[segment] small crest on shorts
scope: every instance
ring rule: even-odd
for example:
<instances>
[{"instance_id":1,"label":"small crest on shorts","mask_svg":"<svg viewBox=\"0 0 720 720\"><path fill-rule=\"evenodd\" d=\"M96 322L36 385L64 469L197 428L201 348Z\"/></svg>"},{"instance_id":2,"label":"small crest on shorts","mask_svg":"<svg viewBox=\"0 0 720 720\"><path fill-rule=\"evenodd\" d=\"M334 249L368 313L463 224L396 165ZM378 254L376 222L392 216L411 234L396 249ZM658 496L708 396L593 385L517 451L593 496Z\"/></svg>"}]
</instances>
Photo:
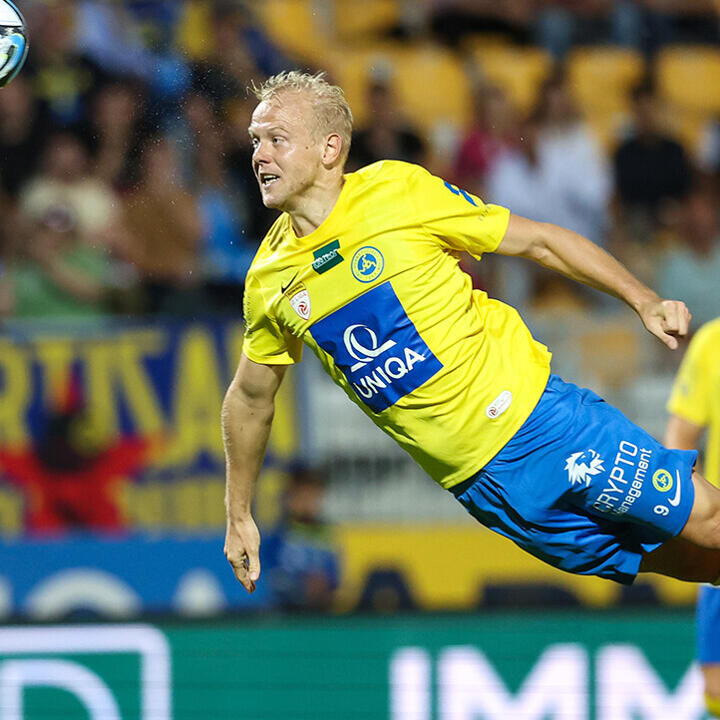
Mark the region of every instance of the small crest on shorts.
<instances>
[{"instance_id":1,"label":"small crest on shorts","mask_svg":"<svg viewBox=\"0 0 720 720\"><path fill-rule=\"evenodd\" d=\"M592 476L596 475L604 471L603 460L599 454L591 448L587 450L574 453L566 459L565 469L568 471L569 480L572 485L585 483L586 487L590 485Z\"/></svg>"},{"instance_id":2,"label":"small crest on shorts","mask_svg":"<svg viewBox=\"0 0 720 720\"><path fill-rule=\"evenodd\" d=\"M309 319L311 312L311 303L309 293L303 284L300 283L288 291L288 298L291 305L299 317L305 320Z\"/></svg>"}]
</instances>

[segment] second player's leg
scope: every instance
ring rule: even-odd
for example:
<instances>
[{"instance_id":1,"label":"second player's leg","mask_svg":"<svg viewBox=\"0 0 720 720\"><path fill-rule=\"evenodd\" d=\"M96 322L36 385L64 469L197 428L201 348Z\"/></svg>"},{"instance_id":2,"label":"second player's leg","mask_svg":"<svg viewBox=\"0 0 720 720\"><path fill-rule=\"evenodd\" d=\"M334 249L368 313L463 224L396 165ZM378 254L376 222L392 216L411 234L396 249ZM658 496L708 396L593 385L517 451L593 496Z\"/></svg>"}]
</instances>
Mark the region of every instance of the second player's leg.
<instances>
[{"instance_id":1,"label":"second player's leg","mask_svg":"<svg viewBox=\"0 0 720 720\"><path fill-rule=\"evenodd\" d=\"M694 472L692 477L695 493L692 511L683 529L678 536L670 539L657 549L644 555L639 572L655 572L684 580L715 583L720 579L720 490L711 485L699 473Z\"/></svg>"}]
</instances>

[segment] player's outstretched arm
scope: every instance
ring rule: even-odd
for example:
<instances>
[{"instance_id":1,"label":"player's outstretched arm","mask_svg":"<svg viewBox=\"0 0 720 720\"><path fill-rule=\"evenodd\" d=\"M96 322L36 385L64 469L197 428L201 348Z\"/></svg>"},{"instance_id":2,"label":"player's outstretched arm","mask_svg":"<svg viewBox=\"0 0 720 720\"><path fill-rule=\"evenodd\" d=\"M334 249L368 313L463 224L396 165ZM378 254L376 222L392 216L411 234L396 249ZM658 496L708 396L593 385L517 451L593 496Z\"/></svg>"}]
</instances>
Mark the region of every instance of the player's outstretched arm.
<instances>
[{"instance_id":1,"label":"player's outstretched arm","mask_svg":"<svg viewBox=\"0 0 720 720\"><path fill-rule=\"evenodd\" d=\"M520 256L531 259L546 267L557 271L573 279L612 295L624 301L637 312L647 329L672 349L678 348L677 336L686 336L691 316L683 301L664 300L642 283L611 255L579 234L556 225L538 222L511 214L506 234L496 251L502 254Z\"/></svg>"},{"instance_id":2,"label":"player's outstretched arm","mask_svg":"<svg viewBox=\"0 0 720 720\"><path fill-rule=\"evenodd\" d=\"M286 366L256 364L243 354L236 373L227 391L222 408L222 426L226 460L226 501L227 525L224 551L236 576L248 592L253 592L260 573L259 549L260 545L260 534L250 512L255 484L261 468L274 413L274 398L286 370Z\"/></svg>"}]
</instances>

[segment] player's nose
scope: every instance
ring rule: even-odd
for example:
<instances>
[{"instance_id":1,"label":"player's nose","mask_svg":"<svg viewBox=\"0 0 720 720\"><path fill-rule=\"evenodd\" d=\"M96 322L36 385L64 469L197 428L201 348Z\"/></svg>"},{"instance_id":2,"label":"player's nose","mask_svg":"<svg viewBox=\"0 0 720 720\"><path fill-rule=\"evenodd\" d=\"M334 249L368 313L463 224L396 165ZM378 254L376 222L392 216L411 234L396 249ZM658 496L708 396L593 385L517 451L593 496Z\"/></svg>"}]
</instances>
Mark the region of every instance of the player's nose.
<instances>
[{"instance_id":1,"label":"player's nose","mask_svg":"<svg viewBox=\"0 0 720 720\"><path fill-rule=\"evenodd\" d=\"M270 146L268 143L264 143L261 141L255 145L252 156L254 163L259 164L267 163L269 160L269 152Z\"/></svg>"}]
</instances>

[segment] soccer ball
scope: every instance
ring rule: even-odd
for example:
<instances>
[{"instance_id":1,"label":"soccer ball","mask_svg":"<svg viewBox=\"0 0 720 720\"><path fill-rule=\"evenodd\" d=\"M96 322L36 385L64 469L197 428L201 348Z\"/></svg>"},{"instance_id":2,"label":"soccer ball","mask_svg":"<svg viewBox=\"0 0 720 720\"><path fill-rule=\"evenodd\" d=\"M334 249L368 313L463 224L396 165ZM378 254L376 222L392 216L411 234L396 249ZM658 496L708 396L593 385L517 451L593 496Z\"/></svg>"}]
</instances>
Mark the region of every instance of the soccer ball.
<instances>
[{"instance_id":1,"label":"soccer ball","mask_svg":"<svg viewBox=\"0 0 720 720\"><path fill-rule=\"evenodd\" d=\"M15 5L8 0L0 0L0 87L4 86L14 78L21 68L26 58L28 49L27 28L23 17Z\"/></svg>"}]
</instances>

